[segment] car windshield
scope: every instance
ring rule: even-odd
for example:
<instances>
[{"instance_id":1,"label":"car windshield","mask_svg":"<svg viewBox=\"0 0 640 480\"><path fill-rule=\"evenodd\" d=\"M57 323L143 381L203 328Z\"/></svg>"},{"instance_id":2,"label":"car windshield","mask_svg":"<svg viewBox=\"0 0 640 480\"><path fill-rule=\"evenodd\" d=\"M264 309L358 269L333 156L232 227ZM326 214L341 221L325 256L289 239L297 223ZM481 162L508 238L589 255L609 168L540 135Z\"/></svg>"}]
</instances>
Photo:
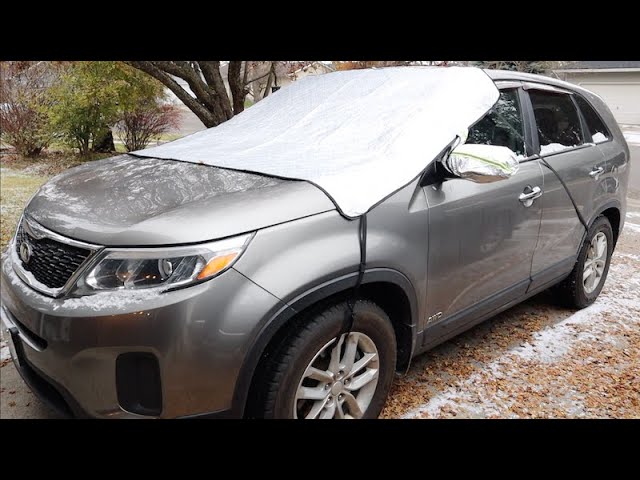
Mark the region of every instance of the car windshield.
<instances>
[{"instance_id":1,"label":"car windshield","mask_svg":"<svg viewBox=\"0 0 640 480\"><path fill-rule=\"evenodd\" d=\"M136 155L187 161L287 178L306 180L320 187L334 202L342 213L349 217L361 215L378 202L414 179L439 152L486 113L498 99L498 91L491 79L480 69L465 67L401 67L369 70L344 71L305 78L277 92L222 125L161 146L137 152Z\"/></svg>"}]
</instances>

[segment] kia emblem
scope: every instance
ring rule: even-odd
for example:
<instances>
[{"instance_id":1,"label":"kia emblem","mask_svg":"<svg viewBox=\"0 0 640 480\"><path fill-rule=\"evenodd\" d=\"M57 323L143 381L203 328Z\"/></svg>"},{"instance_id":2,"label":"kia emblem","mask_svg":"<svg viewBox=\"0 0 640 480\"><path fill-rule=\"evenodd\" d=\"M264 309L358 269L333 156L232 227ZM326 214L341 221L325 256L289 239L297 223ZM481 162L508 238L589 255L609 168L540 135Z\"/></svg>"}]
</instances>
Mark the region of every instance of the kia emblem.
<instances>
[{"instance_id":1,"label":"kia emblem","mask_svg":"<svg viewBox=\"0 0 640 480\"><path fill-rule=\"evenodd\" d=\"M32 249L30 244L25 241L20 246L20 257L23 262L23 263L28 264L31 258L32 254Z\"/></svg>"}]
</instances>

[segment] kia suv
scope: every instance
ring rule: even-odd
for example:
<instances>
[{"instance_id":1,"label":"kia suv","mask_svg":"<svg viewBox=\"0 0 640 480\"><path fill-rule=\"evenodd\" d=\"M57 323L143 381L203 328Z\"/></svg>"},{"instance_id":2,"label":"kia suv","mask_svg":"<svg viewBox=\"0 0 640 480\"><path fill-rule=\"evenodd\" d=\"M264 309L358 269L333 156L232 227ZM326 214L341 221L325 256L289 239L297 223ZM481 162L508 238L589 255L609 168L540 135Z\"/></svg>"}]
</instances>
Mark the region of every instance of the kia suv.
<instances>
[{"instance_id":1,"label":"kia suv","mask_svg":"<svg viewBox=\"0 0 640 480\"><path fill-rule=\"evenodd\" d=\"M601 98L580 87L542 76L485 70L496 90L497 101L452 144L442 146L440 154L425 159L421 173L370 207L365 216L345 216L327 190L312 182L243 170L135 154L122 155L73 168L44 185L29 202L2 262L1 316L15 366L31 389L56 410L67 415L107 418L231 417L302 418L376 418L382 410L395 374L407 371L412 358L539 292L552 287L562 303L581 309L595 301L604 285L614 247L623 228L630 151L613 116ZM477 171L465 176L465 164L450 165L456 145L501 147L513 153L514 167L502 177ZM273 104L284 101L291 86L274 94ZM366 187L353 184L354 193L367 194ZM442 111L447 120L457 113Z\"/></svg>"}]
</instances>

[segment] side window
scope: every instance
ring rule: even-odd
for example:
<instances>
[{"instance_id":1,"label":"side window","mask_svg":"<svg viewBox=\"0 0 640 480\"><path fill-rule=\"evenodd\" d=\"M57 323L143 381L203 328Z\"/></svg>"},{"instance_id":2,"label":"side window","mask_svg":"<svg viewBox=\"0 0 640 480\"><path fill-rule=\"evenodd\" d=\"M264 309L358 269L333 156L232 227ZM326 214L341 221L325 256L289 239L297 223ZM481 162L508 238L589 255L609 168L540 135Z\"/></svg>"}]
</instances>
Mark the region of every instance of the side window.
<instances>
[{"instance_id":1,"label":"side window","mask_svg":"<svg viewBox=\"0 0 640 480\"><path fill-rule=\"evenodd\" d=\"M523 126L521 110L518 97L518 93L516 89L501 90L500 96L496 104L489 113L470 128L468 138L466 143L475 144L484 144L502 146L506 146L519 155L526 156L525 152Z\"/></svg>"},{"instance_id":2,"label":"side window","mask_svg":"<svg viewBox=\"0 0 640 480\"><path fill-rule=\"evenodd\" d=\"M541 154L548 154L583 144L583 137L578 112L571 98L568 94L536 90L529 90L530 97L537 125Z\"/></svg>"},{"instance_id":3,"label":"side window","mask_svg":"<svg viewBox=\"0 0 640 480\"><path fill-rule=\"evenodd\" d=\"M584 98L579 95L575 95L575 99L588 127L594 143L600 143L606 141L611 137L605 125L599 116L593 108Z\"/></svg>"}]
</instances>

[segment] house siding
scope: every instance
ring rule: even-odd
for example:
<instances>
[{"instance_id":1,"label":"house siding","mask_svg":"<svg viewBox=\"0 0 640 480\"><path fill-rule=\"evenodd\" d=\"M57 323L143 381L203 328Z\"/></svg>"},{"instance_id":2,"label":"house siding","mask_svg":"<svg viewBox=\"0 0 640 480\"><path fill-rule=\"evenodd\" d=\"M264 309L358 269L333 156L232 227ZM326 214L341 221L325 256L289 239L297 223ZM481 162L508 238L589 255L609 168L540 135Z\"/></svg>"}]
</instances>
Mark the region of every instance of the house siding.
<instances>
[{"instance_id":1,"label":"house siding","mask_svg":"<svg viewBox=\"0 0 640 480\"><path fill-rule=\"evenodd\" d=\"M601 96L610 108L618 123L629 125L640 125L640 71L634 72L594 72L557 72L558 76L564 80L581 86Z\"/></svg>"}]
</instances>

